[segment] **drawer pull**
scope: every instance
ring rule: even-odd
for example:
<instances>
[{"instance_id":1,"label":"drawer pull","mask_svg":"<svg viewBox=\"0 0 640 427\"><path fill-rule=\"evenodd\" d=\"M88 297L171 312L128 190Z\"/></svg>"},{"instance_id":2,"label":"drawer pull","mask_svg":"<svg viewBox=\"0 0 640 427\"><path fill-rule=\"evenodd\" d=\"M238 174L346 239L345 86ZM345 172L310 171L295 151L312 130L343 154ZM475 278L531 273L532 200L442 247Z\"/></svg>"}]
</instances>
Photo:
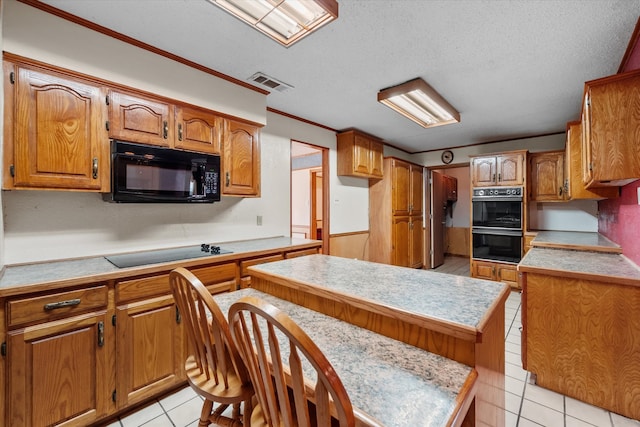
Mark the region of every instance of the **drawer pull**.
<instances>
[{"instance_id":1,"label":"drawer pull","mask_svg":"<svg viewBox=\"0 0 640 427\"><path fill-rule=\"evenodd\" d=\"M49 303L44 305L44 311L48 311L65 307L75 306L80 304L82 300L78 299L70 299L72 300L67 300L53 303Z\"/></svg>"}]
</instances>

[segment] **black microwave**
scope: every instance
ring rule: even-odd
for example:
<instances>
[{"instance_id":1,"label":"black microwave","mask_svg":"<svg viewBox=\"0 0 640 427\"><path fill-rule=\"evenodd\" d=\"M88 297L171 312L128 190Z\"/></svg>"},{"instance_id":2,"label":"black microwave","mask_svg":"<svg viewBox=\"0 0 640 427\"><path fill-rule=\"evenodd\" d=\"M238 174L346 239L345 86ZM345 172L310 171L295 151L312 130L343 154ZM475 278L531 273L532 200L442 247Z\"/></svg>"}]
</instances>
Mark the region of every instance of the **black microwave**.
<instances>
[{"instance_id":1,"label":"black microwave","mask_svg":"<svg viewBox=\"0 0 640 427\"><path fill-rule=\"evenodd\" d=\"M135 203L209 203L220 201L220 156L183 151L168 148L156 147L114 140L111 140L111 192L103 195L103 199L110 202Z\"/></svg>"}]
</instances>

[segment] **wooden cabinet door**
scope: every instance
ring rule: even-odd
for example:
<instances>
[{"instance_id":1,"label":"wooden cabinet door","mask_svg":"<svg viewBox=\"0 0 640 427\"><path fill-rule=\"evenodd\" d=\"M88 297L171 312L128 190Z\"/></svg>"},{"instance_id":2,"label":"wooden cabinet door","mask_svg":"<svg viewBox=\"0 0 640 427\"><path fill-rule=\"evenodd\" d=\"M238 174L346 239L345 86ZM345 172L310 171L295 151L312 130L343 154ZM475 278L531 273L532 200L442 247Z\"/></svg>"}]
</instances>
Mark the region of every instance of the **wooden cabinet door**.
<instances>
[{"instance_id":1,"label":"wooden cabinet door","mask_svg":"<svg viewBox=\"0 0 640 427\"><path fill-rule=\"evenodd\" d=\"M370 171L371 156L370 149L370 140L361 135L355 134L353 138L353 172L358 174L369 175Z\"/></svg>"},{"instance_id":2,"label":"wooden cabinet door","mask_svg":"<svg viewBox=\"0 0 640 427\"><path fill-rule=\"evenodd\" d=\"M42 427L62 423L66 425L90 425L113 411L112 393L113 389L113 368L108 361L114 359L111 321L107 322L106 311L102 311L26 327L9 332L7 339L7 425L18 426Z\"/></svg>"},{"instance_id":3,"label":"wooden cabinet door","mask_svg":"<svg viewBox=\"0 0 640 427\"><path fill-rule=\"evenodd\" d=\"M411 217L409 227L410 236L409 241L409 266L412 268L421 268L423 264L423 258L424 248L423 240L424 234L422 217Z\"/></svg>"},{"instance_id":4,"label":"wooden cabinet door","mask_svg":"<svg viewBox=\"0 0 640 427\"><path fill-rule=\"evenodd\" d=\"M410 164L393 158L391 163L392 175L392 215L409 215L410 211L409 207L411 194L411 181Z\"/></svg>"},{"instance_id":5,"label":"wooden cabinet door","mask_svg":"<svg viewBox=\"0 0 640 427\"><path fill-rule=\"evenodd\" d=\"M184 364L186 359L183 329L179 323L179 315L172 296L166 295L142 301L121 305L116 308L116 344L117 356L116 379L116 401L119 409L140 402L184 381L185 377Z\"/></svg>"},{"instance_id":6,"label":"wooden cabinet door","mask_svg":"<svg viewBox=\"0 0 640 427\"><path fill-rule=\"evenodd\" d=\"M110 90L108 99L109 109L109 134L111 138L132 142L169 147L173 145L174 135L174 120L172 112L173 107L165 102L140 95L121 92Z\"/></svg>"},{"instance_id":7,"label":"wooden cabinet door","mask_svg":"<svg viewBox=\"0 0 640 427\"><path fill-rule=\"evenodd\" d=\"M101 88L51 72L43 72L27 67L16 67L14 147L15 175L13 183L14 187L48 188L105 191L109 189L109 146L103 121L104 94Z\"/></svg>"},{"instance_id":8,"label":"wooden cabinet door","mask_svg":"<svg viewBox=\"0 0 640 427\"><path fill-rule=\"evenodd\" d=\"M369 149L370 153L369 160L369 176L376 178L383 178L383 170L384 156L383 158L384 150L384 144L381 142L370 140Z\"/></svg>"},{"instance_id":9,"label":"wooden cabinet door","mask_svg":"<svg viewBox=\"0 0 640 427\"><path fill-rule=\"evenodd\" d=\"M570 200L589 199L618 198L619 194L617 187L606 187L586 189L583 181L582 168L582 129L581 122L577 121L567 123L567 134L565 150L565 197Z\"/></svg>"},{"instance_id":10,"label":"wooden cabinet door","mask_svg":"<svg viewBox=\"0 0 640 427\"><path fill-rule=\"evenodd\" d=\"M530 175L531 179L530 186L530 201L561 201L565 200L564 182L564 151L555 151L553 152L535 153L530 156Z\"/></svg>"},{"instance_id":11,"label":"wooden cabinet door","mask_svg":"<svg viewBox=\"0 0 640 427\"><path fill-rule=\"evenodd\" d=\"M490 157L481 157L473 158L471 164L471 173L472 185L477 187L488 186L492 186L496 184L497 175L496 168L496 159L495 155Z\"/></svg>"},{"instance_id":12,"label":"wooden cabinet door","mask_svg":"<svg viewBox=\"0 0 640 427\"><path fill-rule=\"evenodd\" d=\"M252 125L231 120L225 120L223 143L224 160L223 165L223 195L251 196L260 197L260 155L259 128Z\"/></svg>"},{"instance_id":13,"label":"wooden cabinet door","mask_svg":"<svg viewBox=\"0 0 640 427\"><path fill-rule=\"evenodd\" d=\"M477 278L489 280L494 280L496 276L495 273L495 264L491 262L486 261L482 261L472 260L471 265L471 275L473 278Z\"/></svg>"},{"instance_id":14,"label":"wooden cabinet door","mask_svg":"<svg viewBox=\"0 0 640 427\"><path fill-rule=\"evenodd\" d=\"M583 128L585 135L585 162L587 177L587 188L607 186L622 186L640 178L640 151L638 147L638 136L640 132L640 70L614 75L586 83L586 91Z\"/></svg>"},{"instance_id":15,"label":"wooden cabinet door","mask_svg":"<svg viewBox=\"0 0 640 427\"><path fill-rule=\"evenodd\" d=\"M408 267L410 266L410 241L411 237L410 224L410 218L405 216L400 217L394 217L391 233L392 233L391 240L392 246L391 253L392 251L391 263L394 265Z\"/></svg>"},{"instance_id":16,"label":"wooden cabinet door","mask_svg":"<svg viewBox=\"0 0 640 427\"><path fill-rule=\"evenodd\" d=\"M181 149L214 154L220 154L221 148L221 131L222 119L210 111L188 107L180 106L175 108L176 122L176 134L175 147Z\"/></svg>"},{"instance_id":17,"label":"wooden cabinet door","mask_svg":"<svg viewBox=\"0 0 640 427\"><path fill-rule=\"evenodd\" d=\"M409 213L412 215L422 215L423 207L423 167L421 166L410 164L410 190Z\"/></svg>"},{"instance_id":18,"label":"wooden cabinet door","mask_svg":"<svg viewBox=\"0 0 640 427\"><path fill-rule=\"evenodd\" d=\"M515 265L502 264L498 263L496 266L496 280L508 284L512 288L519 288L517 266Z\"/></svg>"},{"instance_id":19,"label":"wooden cabinet door","mask_svg":"<svg viewBox=\"0 0 640 427\"><path fill-rule=\"evenodd\" d=\"M496 160L497 180L497 185L507 186L524 185L524 158L523 154L518 153L516 154L512 154L497 156Z\"/></svg>"}]
</instances>

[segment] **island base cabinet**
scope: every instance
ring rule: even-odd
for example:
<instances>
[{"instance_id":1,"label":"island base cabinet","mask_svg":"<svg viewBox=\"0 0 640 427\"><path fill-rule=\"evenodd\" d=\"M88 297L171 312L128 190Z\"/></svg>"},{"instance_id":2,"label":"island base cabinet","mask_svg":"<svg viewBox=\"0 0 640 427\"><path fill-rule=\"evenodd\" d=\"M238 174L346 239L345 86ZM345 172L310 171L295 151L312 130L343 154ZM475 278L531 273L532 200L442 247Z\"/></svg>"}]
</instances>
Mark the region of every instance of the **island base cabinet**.
<instances>
[{"instance_id":1,"label":"island base cabinet","mask_svg":"<svg viewBox=\"0 0 640 427\"><path fill-rule=\"evenodd\" d=\"M631 285L622 285L590 280L551 276L544 274L523 272L523 308L522 312L523 334L523 368L536 375L537 385L633 419L640 419L640 329L640 287Z\"/></svg>"},{"instance_id":2,"label":"island base cabinet","mask_svg":"<svg viewBox=\"0 0 640 427\"><path fill-rule=\"evenodd\" d=\"M116 395L117 406L120 409L145 400L185 381L184 363L186 359L186 350L180 315L176 307L172 296L167 295L119 306L116 310L116 349L118 354Z\"/></svg>"},{"instance_id":3,"label":"island base cabinet","mask_svg":"<svg viewBox=\"0 0 640 427\"><path fill-rule=\"evenodd\" d=\"M7 382L7 425L35 427L55 425L74 426L84 426L92 424L112 412L114 407L111 397L114 379L112 367L109 362L113 357L112 341L104 337L107 321L106 311L39 324L11 331L7 335L8 361Z\"/></svg>"}]
</instances>

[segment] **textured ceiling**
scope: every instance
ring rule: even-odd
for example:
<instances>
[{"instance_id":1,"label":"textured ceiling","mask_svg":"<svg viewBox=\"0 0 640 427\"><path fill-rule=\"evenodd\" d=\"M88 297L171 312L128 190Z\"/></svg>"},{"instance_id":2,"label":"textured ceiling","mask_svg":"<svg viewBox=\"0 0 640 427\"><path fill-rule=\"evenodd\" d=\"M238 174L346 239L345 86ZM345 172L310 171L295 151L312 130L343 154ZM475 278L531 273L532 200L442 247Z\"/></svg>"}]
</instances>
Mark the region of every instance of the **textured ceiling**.
<instances>
[{"instance_id":1,"label":"textured ceiling","mask_svg":"<svg viewBox=\"0 0 640 427\"><path fill-rule=\"evenodd\" d=\"M266 99L269 107L339 130L354 127L379 137L389 144L412 153L471 144L563 132L567 121L579 119L583 82L616 73L640 13L640 0L483 0L436 1L432 0L339 0L339 19L290 47L285 48L204 0L46 0L45 3L241 80L259 71L293 86L291 91L270 93ZM417 77L424 78L461 113L461 124L424 129L377 102L377 91Z\"/></svg>"}]
</instances>

